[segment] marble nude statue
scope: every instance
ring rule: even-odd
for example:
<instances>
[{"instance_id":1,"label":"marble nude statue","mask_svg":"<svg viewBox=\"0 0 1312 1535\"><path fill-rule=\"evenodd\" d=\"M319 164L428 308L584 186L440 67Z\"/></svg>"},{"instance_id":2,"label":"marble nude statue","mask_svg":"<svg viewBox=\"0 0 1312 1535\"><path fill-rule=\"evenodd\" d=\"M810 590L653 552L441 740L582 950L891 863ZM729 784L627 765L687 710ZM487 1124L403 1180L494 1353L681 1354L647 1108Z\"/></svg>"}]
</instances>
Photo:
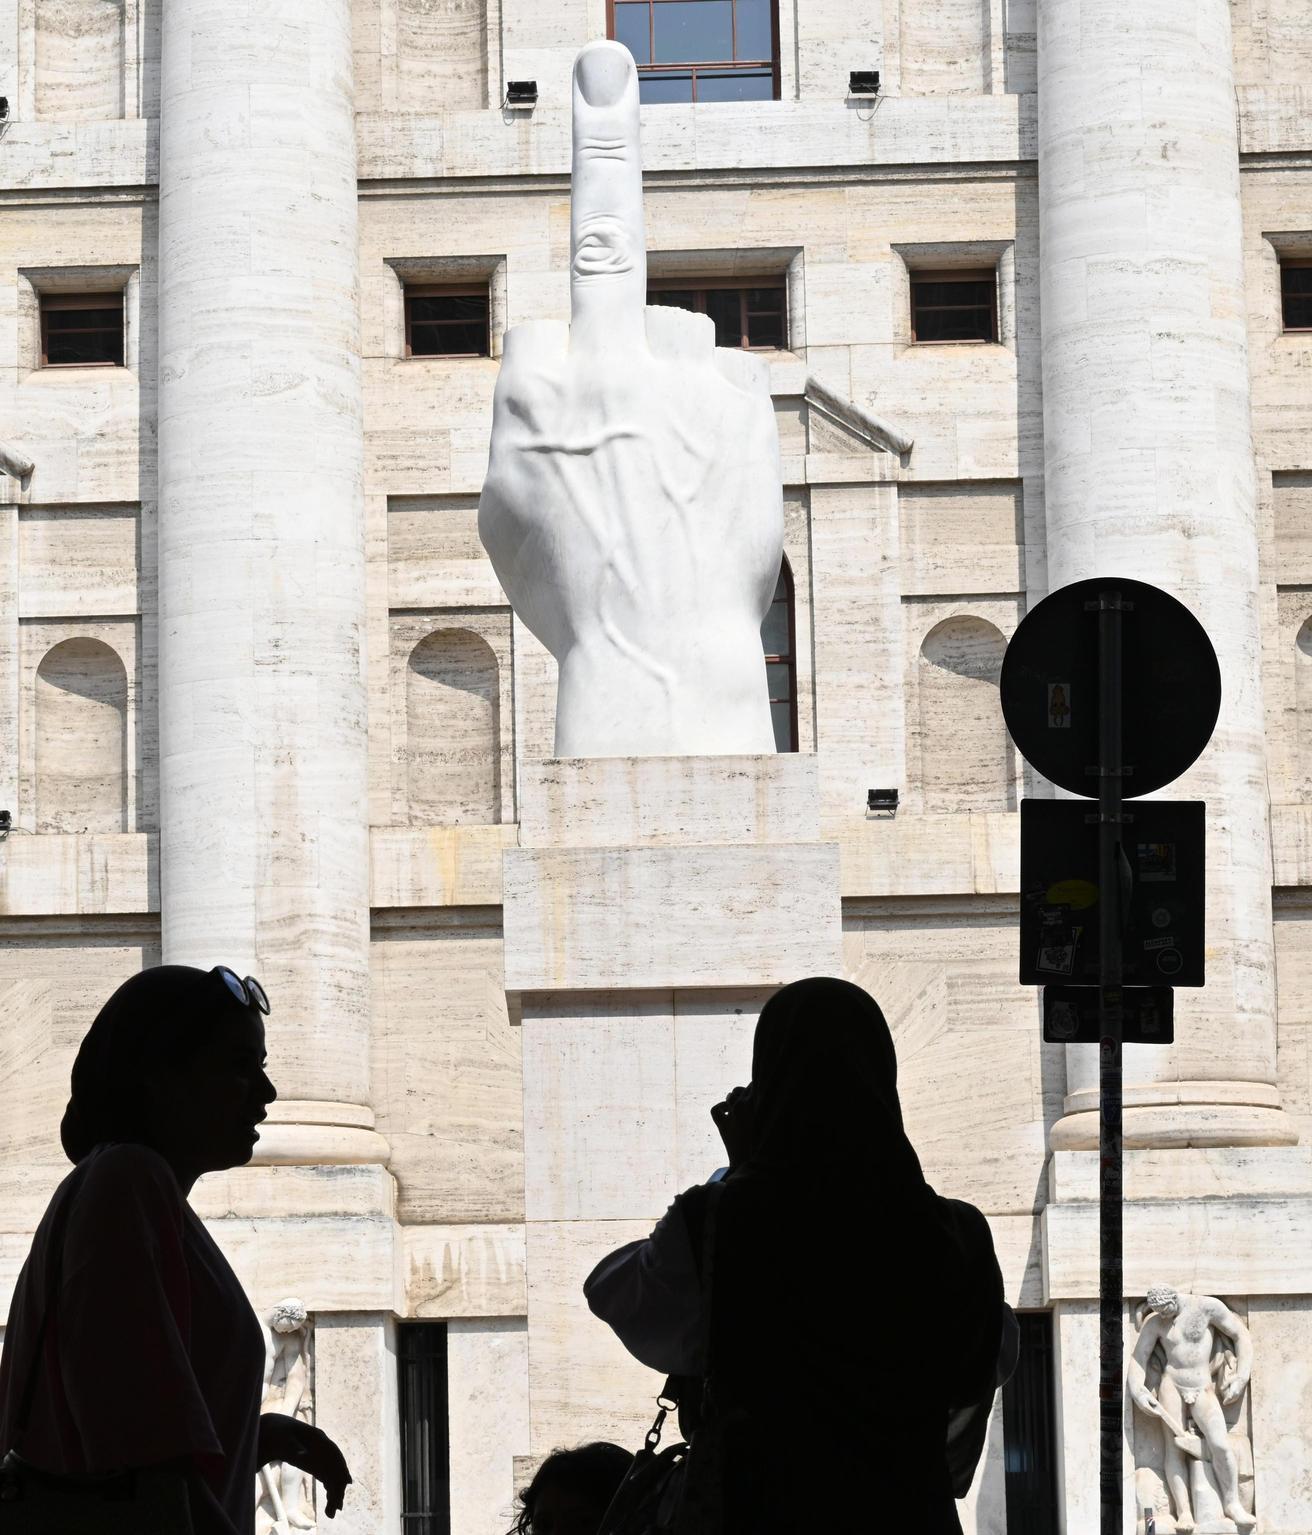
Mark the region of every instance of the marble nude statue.
<instances>
[{"instance_id":1,"label":"marble nude statue","mask_svg":"<svg viewBox=\"0 0 1312 1535\"><path fill-rule=\"evenodd\" d=\"M310 1408L310 1319L303 1303L294 1297L278 1301L265 1318L266 1358L261 1409L309 1422ZM316 1529L310 1480L300 1468L287 1463L271 1463L258 1472L256 1528L260 1535L290 1535L290 1531L312 1531Z\"/></svg>"},{"instance_id":2,"label":"marble nude statue","mask_svg":"<svg viewBox=\"0 0 1312 1535\"><path fill-rule=\"evenodd\" d=\"M516 614L556 657L559 672L555 741L556 756L628 756L773 753L775 748L760 630L779 575L784 524L779 449L766 365L747 351L716 349L711 320L679 309L647 306L637 73L630 53L616 42L595 42L581 51L574 68L571 227L571 321L530 321L508 331L495 395L489 468L480 503L479 534Z\"/></svg>"},{"instance_id":3,"label":"marble nude statue","mask_svg":"<svg viewBox=\"0 0 1312 1535\"><path fill-rule=\"evenodd\" d=\"M1253 1348L1246 1326L1223 1301L1211 1296L1180 1293L1166 1285L1148 1289L1139 1335L1127 1368L1129 1395L1139 1410L1159 1423L1163 1439L1164 1473L1175 1531L1252 1530L1258 1521L1241 1499L1240 1472L1226 1410L1239 1404L1250 1381ZM1205 1470L1210 1463L1215 1488L1213 1517L1197 1505L1213 1491ZM1161 1371L1155 1389L1149 1386L1149 1368Z\"/></svg>"}]
</instances>

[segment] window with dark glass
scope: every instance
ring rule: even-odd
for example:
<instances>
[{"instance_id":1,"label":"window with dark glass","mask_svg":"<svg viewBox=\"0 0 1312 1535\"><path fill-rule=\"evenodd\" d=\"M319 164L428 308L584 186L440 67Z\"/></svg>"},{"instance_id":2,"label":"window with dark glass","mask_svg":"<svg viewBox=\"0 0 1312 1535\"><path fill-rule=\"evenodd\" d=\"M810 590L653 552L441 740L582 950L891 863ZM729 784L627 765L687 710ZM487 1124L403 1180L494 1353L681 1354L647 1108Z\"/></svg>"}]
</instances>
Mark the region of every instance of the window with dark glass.
<instances>
[{"instance_id":1,"label":"window with dark glass","mask_svg":"<svg viewBox=\"0 0 1312 1535\"><path fill-rule=\"evenodd\" d=\"M490 356L490 305L488 287L484 285L408 286L405 291L405 356L422 356L464 358Z\"/></svg>"},{"instance_id":2,"label":"window with dark glass","mask_svg":"<svg viewBox=\"0 0 1312 1535\"><path fill-rule=\"evenodd\" d=\"M1021 1339L1017 1368L1002 1390L1004 1461L1004 1487L1007 1535L1049 1535L1058 1528L1054 1396L1053 1318L1049 1312L1017 1313Z\"/></svg>"},{"instance_id":3,"label":"window with dark glass","mask_svg":"<svg viewBox=\"0 0 1312 1535\"><path fill-rule=\"evenodd\" d=\"M51 367L98 365L123 367L124 363L124 316L122 291L71 294L67 293L42 293L39 298L42 366Z\"/></svg>"},{"instance_id":4,"label":"window with dark glass","mask_svg":"<svg viewBox=\"0 0 1312 1535\"><path fill-rule=\"evenodd\" d=\"M402 1528L405 1535L450 1535L447 1348L447 1335L445 1323L408 1322L397 1324L398 1391L402 1484Z\"/></svg>"},{"instance_id":5,"label":"window with dark glass","mask_svg":"<svg viewBox=\"0 0 1312 1535\"><path fill-rule=\"evenodd\" d=\"M782 563L773 599L761 629L776 747L777 752L797 752L798 746L794 585L786 558Z\"/></svg>"},{"instance_id":6,"label":"window with dark glass","mask_svg":"<svg viewBox=\"0 0 1312 1535\"><path fill-rule=\"evenodd\" d=\"M1282 322L1284 331L1312 331L1312 258L1284 258L1280 263Z\"/></svg>"},{"instance_id":7,"label":"window with dark glass","mask_svg":"<svg viewBox=\"0 0 1312 1535\"><path fill-rule=\"evenodd\" d=\"M648 304L676 307L707 314L714 322L717 347L754 349L779 349L787 346L787 321L785 286L782 277L744 285L741 278L721 282L699 279L688 282L651 283L648 288Z\"/></svg>"},{"instance_id":8,"label":"window with dark glass","mask_svg":"<svg viewBox=\"0 0 1312 1535\"><path fill-rule=\"evenodd\" d=\"M644 104L682 102L716 102L777 99L778 91L777 0L608 0L609 33L629 49L638 65L640 98Z\"/></svg>"},{"instance_id":9,"label":"window with dark glass","mask_svg":"<svg viewBox=\"0 0 1312 1535\"><path fill-rule=\"evenodd\" d=\"M985 270L914 271L910 272L912 337L915 342L955 342L970 341L997 342L997 284L995 271Z\"/></svg>"}]
</instances>

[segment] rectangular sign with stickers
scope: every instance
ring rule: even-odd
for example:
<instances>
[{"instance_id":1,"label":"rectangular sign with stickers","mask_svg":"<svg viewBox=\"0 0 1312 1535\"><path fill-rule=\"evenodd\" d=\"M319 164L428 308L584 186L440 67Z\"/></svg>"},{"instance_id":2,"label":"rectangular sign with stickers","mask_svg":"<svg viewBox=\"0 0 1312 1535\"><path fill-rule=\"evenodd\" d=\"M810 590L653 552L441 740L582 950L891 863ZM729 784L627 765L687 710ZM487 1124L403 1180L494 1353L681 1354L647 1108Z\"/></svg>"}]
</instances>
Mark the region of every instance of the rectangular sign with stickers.
<instances>
[{"instance_id":1,"label":"rectangular sign with stickers","mask_svg":"<svg viewBox=\"0 0 1312 1535\"><path fill-rule=\"evenodd\" d=\"M1054 985L1043 988L1043 1039L1049 1043L1098 1043L1101 1037L1100 988L1087 986ZM1128 987L1120 989L1122 1012L1122 1042L1128 1044L1170 1044L1174 1042L1173 992L1170 987Z\"/></svg>"},{"instance_id":2,"label":"rectangular sign with stickers","mask_svg":"<svg viewBox=\"0 0 1312 1535\"><path fill-rule=\"evenodd\" d=\"M1204 888L1205 804L1199 801L1144 800L1126 801L1122 829L1121 897L1124 901L1123 984L1128 987L1204 985ZM1098 983L1100 914L1098 806L1086 800L1024 800L1021 807L1021 984L1087 986Z\"/></svg>"}]
</instances>

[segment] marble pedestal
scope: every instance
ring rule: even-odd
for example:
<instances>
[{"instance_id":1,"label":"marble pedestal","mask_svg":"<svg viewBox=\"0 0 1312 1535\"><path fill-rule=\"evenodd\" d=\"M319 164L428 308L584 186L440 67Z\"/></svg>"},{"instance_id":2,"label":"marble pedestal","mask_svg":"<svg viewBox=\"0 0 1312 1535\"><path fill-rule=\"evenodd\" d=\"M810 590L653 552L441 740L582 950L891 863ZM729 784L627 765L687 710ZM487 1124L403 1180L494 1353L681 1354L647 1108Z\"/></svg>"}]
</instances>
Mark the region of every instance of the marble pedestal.
<instances>
[{"instance_id":1,"label":"marble pedestal","mask_svg":"<svg viewBox=\"0 0 1312 1535\"><path fill-rule=\"evenodd\" d=\"M523 1025L525 1180L531 1453L539 1458L555 1446L604 1437L635 1445L650 1422L658 1378L632 1360L585 1306L581 1284L596 1260L617 1245L647 1234L677 1191L706 1177L723 1159L708 1110L728 1088L749 1078L752 1028L763 1000L779 985L806 975L842 973L838 846L821 841L815 758L782 755L756 757L555 759L527 767L521 785L521 844L504 859L505 985L512 1013Z\"/></svg>"}]
</instances>

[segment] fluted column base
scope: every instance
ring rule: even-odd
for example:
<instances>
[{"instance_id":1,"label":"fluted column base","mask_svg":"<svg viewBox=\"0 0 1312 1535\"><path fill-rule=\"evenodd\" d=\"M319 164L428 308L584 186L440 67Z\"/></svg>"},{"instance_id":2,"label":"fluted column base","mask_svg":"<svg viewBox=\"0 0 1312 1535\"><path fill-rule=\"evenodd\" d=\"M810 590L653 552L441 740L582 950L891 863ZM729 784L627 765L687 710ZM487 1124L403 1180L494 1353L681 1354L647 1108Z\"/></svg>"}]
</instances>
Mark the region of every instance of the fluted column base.
<instances>
[{"instance_id":1,"label":"fluted column base","mask_svg":"<svg viewBox=\"0 0 1312 1535\"><path fill-rule=\"evenodd\" d=\"M1123 1144L1127 1150L1241 1146L1285 1146L1298 1144L1298 1126L1282 1109L1278 1090L1270 1084L1249 1082L1187 1081L1174 1083L1127 1086L1124 1094L1122 1124ZM1065 1115L1048 1132L1051 1151L1097 1150L1099 1143L1098 1092L1087 1089L1065 1097Z\"/></svg>"},{"instance_id":2,"label":"fluted column base","mask_svg":"<svg viewBox=\"0 0 1312 1535\"><path fill-rule=\"evenodd\" d=\"M248 1166L287 1165L372 1164L386 1165L390 1157L390 1144L375 1128L373 1110L361 1105L315 1100L279 1100L270 1106L268 1119L260 1126L260 1138Z\"/></svg>"}]
</instances>

